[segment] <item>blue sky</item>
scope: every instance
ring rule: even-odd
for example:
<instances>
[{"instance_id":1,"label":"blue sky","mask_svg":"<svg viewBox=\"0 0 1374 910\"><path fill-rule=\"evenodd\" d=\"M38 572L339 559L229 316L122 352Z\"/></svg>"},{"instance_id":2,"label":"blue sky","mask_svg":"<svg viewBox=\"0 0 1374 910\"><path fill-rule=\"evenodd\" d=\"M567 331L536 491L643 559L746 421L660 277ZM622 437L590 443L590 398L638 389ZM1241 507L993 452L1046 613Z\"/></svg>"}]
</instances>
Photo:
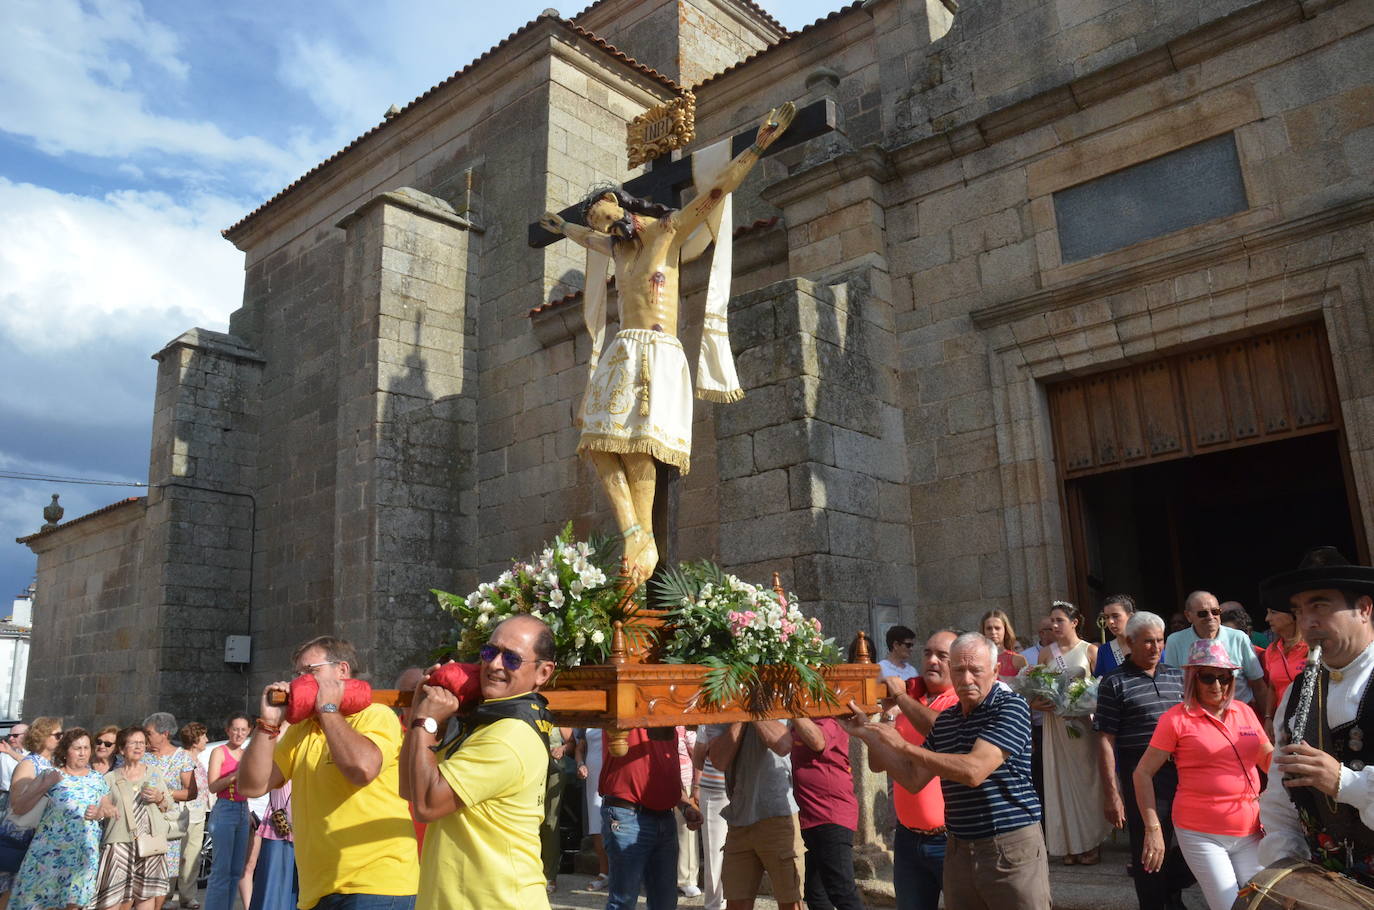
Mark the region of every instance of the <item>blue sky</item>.
<instances>
[{"instance_id":1,"label":"blue sky","mask_svg":"<svg viewBox=\"0 0 1374 910\"><path fill-rule=\"evenodd\" d=\"M406 104L549 7L549 0L309 0L232 0L8 0L0 6L0 470L146 482L155 365L149 356L193 325L223 330L242 293L242 256L218 232L381 119L390 103ZM139 490L0 479L0 542L37 531L52 493L60 493L67 521ZM37 560L26 547L5 542L0 547L0 610L33 579ZM844 5L844 0L759 0L783 25L795 30ZM581 0L559 11L572 16L587 4Z\"/></svg>"}]
</instances>

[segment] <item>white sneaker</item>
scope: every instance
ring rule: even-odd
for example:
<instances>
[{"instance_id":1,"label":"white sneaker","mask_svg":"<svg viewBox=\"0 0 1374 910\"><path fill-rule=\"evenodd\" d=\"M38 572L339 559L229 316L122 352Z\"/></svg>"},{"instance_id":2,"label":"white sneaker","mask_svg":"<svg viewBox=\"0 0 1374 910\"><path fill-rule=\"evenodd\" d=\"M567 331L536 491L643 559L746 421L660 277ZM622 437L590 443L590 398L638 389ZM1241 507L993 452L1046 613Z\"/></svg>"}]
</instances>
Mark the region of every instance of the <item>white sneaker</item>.
<instances>
[{"instance_id":1,"label":"white sneaker","mask_svg":"<svg viewBox=\"0 0 1374 910\"><path fill-rule=\"evenodd\" d=\"M685 897L692 898L697 897L702 895L702 890L695 885L690 885L679 888L680 894Z\"/></svg>"},{"instance_id":2,"label":"white sneaker","mask_svg":"<svg viewBox=\"0 0 1374 910\"><path fill-rule=\"evenodd\" d=\"M608 885L608 876L604 874L599 874L587 884L587 890L597 892L604 891Z\"/></svg>"}]
</instances>

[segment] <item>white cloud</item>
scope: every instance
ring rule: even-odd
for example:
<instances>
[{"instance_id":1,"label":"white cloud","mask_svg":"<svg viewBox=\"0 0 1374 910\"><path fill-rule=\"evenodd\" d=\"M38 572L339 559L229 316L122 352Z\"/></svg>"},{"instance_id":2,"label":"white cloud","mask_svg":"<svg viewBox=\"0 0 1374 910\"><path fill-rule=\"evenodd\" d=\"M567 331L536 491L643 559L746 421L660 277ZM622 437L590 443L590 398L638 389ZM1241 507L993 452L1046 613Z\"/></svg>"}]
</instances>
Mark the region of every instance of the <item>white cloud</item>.
<instances>
[{"instance_id":1,"label":"white cloud","mask_svg":"<svg viewBox=\"0 0 1374 910\"><path fill-rule=\"evenodd\" d=\"M229 313L239 305L242 288L242 254L221 238L217 229L238 217L244 209L242 202L205 196L183 205L160 193L117 192L98 199L0 179L0 296L0 334L23 348L57 358L94 339L143 337L159 345L192 325L224 329Z\"/></svg>"},{"instance_id":2,"label":"white cloud","mask_svg":"<svg viewBox=\"0 0 1374 910\"><path fill-rule=\"evenodd\" d=\"M5 131L31 139L43 153L55 155L75 153L113 159L136 155L189 156L216 164L253 165L267 184L289 178L302 168L299 156L257 136L230 136L210 120L184 120L158 112L186 78L191 65L179 55L179 39L169 29L146 16L135 0L101 0L88 9L74 0L8 0L0 25L0 123Z\"/></svg>"}]
</instances>

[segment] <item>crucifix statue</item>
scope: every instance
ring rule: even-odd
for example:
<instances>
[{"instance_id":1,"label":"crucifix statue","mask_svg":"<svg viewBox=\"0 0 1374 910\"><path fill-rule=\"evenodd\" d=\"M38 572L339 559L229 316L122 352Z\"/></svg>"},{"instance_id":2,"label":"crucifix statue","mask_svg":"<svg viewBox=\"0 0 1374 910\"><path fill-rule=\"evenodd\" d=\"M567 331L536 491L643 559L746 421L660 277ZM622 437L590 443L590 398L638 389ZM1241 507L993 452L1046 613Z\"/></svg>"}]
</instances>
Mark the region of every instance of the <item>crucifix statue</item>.
<instances>
[{"instance_id":1,"label":"crucifix statue","mask_svg":"<svg viewBox=\"0 0 1374 910\"><path fill-rule=\"evenodd\" d=\"M636 197L619 186L598 187L581 205L585 226L548 211L538 221L542 229L569 238L590 251L584 306L604 305L604 277L593 274L594 256L614 263L620 315L619 331L603 353L594 327L591 376L582 405L579 453L590 457L612 506L632 578L642 582L652 574L660 555L654 531L654 502L660 463L685 472L689 469L693 382L678 334L680 264L704 247L702 230L714 214L713 233L719 230L720 208L765 152L786 131L798 112L790 102L765 115L751 145L735 157L681 209ZM741 397L731 361L722 367L720 345L729 359L728 333L713 322L710 291L696 386L698 397L727 402ZM728 287L719 305L718 319L723 320Z\"/></svg>"}]
</instances>

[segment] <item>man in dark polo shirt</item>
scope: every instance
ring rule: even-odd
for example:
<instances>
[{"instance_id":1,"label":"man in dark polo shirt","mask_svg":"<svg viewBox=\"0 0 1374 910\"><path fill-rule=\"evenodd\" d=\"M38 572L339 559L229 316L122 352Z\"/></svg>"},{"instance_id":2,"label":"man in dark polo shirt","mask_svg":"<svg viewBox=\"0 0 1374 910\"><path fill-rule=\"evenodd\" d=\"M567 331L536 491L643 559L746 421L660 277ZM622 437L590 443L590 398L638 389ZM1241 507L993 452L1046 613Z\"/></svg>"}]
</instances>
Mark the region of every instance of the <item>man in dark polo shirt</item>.
<instances>
[{"instance_id":1,"label":"man in dark polo shirt","mask_svg":"<svg viewBox=\"0 0 1374 910\"><path fill-rule=\"evenodd\" d=\"M995 646L979 633L959 635L950 647L950 673L958 703L939 714L923 748L908 743L891 725L869 723L857 706L845 723L850 733L863 740L889 769L894 780L911 792L919 792L933 777L939 777L945 802L945 819L948 835L943 881L945 905L960 910L1047 910L1051 907L1046 849L1039 823L1042 809L1031 782L1029 709L1025 701L997 683Z\"/></svg>"},{"instance_id":2,"label":"man in dark polo shirt","mask_svg":"<svg viewBox=\"0 0 1374 910\"><path fill-rule=\"evenodd\" d=\"M622 758L605 754L600 778L602 833L609 866L606 910L636 907L642 886L649 910L674 910L677 905L677 831L674 810L681 806L689 830L696 831L703 821L697 808L683 798L675 727L631 730L628 735L628 751Z\"/></svg>"},{"instance_id":3,"label":"man in dark polo shirt","mask_svg":"<svg viewBox=\"0 0 1374 910\"><path fill-rule=\"evenodd\" d=\"M1164 619L1150 612L1136 612L1127 623L1125 632L1131 647L1127 660L1102 678L1094 722L1097 732L1106 817L1115 828L1128 828L1132 860L1129 868L1141 910L1173 910L1184 907L1180 892L1195 880L1176 845L1171 820L1171 808L1177 785L1175 764L1168 762L1154 776L1156 805L1167 854L1159 872L1146 873L1141 860L1145 831L1136 800L1132 772L1149 745L1160 716L1183 699L1183 671L1160 663L1165 641Z\"/></svg>"}]
</instances>

